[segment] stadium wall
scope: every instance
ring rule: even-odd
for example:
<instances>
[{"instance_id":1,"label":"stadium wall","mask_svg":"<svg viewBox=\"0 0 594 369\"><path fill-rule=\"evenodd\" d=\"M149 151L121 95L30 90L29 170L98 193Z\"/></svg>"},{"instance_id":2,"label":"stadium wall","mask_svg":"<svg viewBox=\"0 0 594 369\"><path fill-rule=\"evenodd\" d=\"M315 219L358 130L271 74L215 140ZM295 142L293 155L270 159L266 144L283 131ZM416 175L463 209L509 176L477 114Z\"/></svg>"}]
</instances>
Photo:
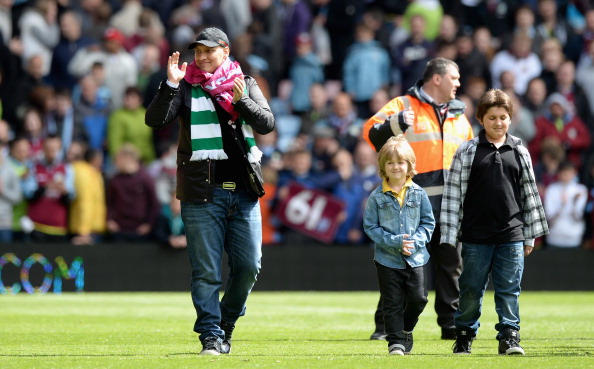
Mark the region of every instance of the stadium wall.
<instances>
[{"instance_id":1,"label":"stadium wall","mask_svg":"<svg viewBox=\"0 0 594 369\"><path fill-rule=\"evenodd\" d=\"M113 291L188 291L191 273L186 251L163 248L156 244L100 244L84 247L67 244L0 244L0 293L43 293ZM373 252L372 248L313 244L303 244L291 246L267 246L263 248L262 270L255 288L260 291L291 290L347 291L377 290L375 271L372 260ZM526 261L522 290L594 290L592 275L594 268L594 252L582 250L544 250L535 251Z\"/></svg>"}]
</instances>

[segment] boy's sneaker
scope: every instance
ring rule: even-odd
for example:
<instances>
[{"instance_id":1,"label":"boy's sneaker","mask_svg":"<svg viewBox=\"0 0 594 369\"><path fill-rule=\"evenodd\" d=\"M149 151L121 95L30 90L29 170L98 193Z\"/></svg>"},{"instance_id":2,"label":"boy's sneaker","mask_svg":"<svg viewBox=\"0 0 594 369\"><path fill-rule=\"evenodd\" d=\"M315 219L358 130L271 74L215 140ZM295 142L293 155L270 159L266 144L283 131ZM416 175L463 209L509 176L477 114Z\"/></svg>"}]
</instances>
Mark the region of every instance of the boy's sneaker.
<instances>
[{"instance_id":1,"label":"boy's sneaker","mask_svg":"<svg viewBox=\"0 0 594 369\"><path fill-rule=\"evenodd\" d=\"M501 332L499 336L499 344L498 351L500 355L524 355L525 353L523 349L520 345L520 337L519 332L513 329L509 328Z\"/></svg>"},{"instance_id":2,"label":"boy's sneaker","mask_svg":"<svg viewBox=\"0 0 594 369\"><path fill-rule=\"evenodd\" d=\"M404 346L399 344L394 344L390 346L389 347L389 354L392 355L398 355L403 356L404 354Z\"/></svg>"},{"instance_id":3,"label":"boy's sneaker","mask_svg":"<svg viewBox=\"0 0 594 369\"><path fill-rule=\"evenodd\" d=\"M413 343L414 343L412 330L411 332L403 331L404 335L405 335L404 350L404 354L408 355L409 354L410 354L413 348Z\"/></svg>"},{"instance_id":4,"label":"boy's sneaker","mask_svg":"<svg viewBox=\"0 0 594 369\"><path fill-rule=\"evenodd\" d=\"M456 333L456 340L453 346L453 354L471 354L471 349L472 341L474 337L470 335L468 331L464 330L458 330Z\"/></svg>"},{"instance_id":5,"label":"boy's sneaker","mask_svg":"<svg viewBox=\"0 0 594 369\"><path fill-rule=\"evenodd\" d=\"M216 336L210 336L206 338L205 338L203 342L202 341L203 348L201 352L198 354L203 355L220 355L221 351L221 344L222 342L220 338Z\"/></svg>"},{"instance_id":6,"label":"boy's sneaker","mask_svg":"<svg viewBox=\"0 0 594 369\"><path fill-rule=\"evenodd\" d=\"M221 347L221 353L224 354L229 354L231 350L231 343L232 333L235 327L235 324L227 322L221 322L220 327L224 332L225 333L225 337L222 342Z\"/></svg>"},{"instance_id":7,"label":"boy's sneaker","mask_svg":"<svg viewBox=\"0 0 594 369\"><path fill-rule=\"evenodd\" d=\"M376 329L370 337L370 340L385 340L387 336L383 328L379 329Z\"/></svg>"}]
</instances>

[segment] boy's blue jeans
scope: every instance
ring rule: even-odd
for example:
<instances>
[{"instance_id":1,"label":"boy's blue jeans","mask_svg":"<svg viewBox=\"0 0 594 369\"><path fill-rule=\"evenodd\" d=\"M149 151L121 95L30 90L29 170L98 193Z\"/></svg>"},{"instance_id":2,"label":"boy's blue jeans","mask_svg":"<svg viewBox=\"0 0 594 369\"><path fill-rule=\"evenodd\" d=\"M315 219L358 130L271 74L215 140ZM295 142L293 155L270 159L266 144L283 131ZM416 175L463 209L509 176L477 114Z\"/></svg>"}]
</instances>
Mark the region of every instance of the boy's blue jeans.
<instances>
[{"instance_id":1,"label":"boy's blue jeans","mask_svg":"<svg viewBox=\"0 0 594 369\"><path fill-rule=\"evenodd\" d=\"M459 279L460 289L460 300L459 307L455 315L455 324L457 329L470 331L472 336L476 335L480 324L479 320L481 313L483 298L489 279L489 273L492 277L495 296L495 306L499 319L499 323L495 325L495 329L500 332L508 328L519 330L520 326L519 301L520 285L524 268L524 259L523 242L513 242L501 244L482 244L462 243L463 270Z\"/></svg>"},{"instance_id":2,"label":"boy's blue jeans","mask_svg":"<svg viewBox=\"0 0 594 369\"><path fill-rule=\"evenodd\" d=\"M207 203L189 202L181 202L181 211L186 230L189 257L192 269L191 294L197 317L193 330L200 334L201 341L210 336L225 337L220 327L221 320L232 323L245 313L245 303L254 285L261 266L261 247L262 239L260 206L258 200L243 190L230 191L215 187L212 202ZM223 297L219 302L219 294L222 283L222 272L223 250L228 254L229 273Z\"/></svg>"}]
</instances>

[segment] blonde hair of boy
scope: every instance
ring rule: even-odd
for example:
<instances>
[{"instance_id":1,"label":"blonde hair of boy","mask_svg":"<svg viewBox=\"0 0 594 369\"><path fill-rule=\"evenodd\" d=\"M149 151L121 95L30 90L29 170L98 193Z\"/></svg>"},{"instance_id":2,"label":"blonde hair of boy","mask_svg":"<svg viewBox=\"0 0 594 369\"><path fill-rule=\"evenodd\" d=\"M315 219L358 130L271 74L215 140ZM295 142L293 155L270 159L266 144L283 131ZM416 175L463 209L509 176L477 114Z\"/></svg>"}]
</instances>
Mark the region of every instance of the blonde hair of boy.
<instances>
[{"instance_id":1,"label":"blonde hair of boy","mask_svg":"<svg viewBox=\"0 0 594 369\"><path fill-rule=\"evenodd\" d=\"M387 179L387 175L385 171L385 165L387 161L394 157L407 162L408 164L408 168L406 176L408 180L417 174L416 168L416 156L412 148L402 133L398 135L391 137L380 150L378 154L378 166L379 176L383 179Z\"/></svg>"}]
</instances>

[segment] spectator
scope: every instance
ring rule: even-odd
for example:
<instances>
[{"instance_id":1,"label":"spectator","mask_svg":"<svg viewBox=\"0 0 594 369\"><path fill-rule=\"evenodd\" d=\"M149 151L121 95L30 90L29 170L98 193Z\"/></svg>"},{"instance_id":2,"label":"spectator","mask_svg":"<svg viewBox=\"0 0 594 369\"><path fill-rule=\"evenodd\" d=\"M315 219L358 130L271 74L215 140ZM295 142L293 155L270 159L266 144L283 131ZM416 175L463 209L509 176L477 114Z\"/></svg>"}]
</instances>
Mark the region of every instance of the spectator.
<instances>
[{"instance_id":1,"label":"spectator","mask_svg":"<svg viewBox=\"0 0 594 369\"><path fill-rule=\"evenodd\" d=\"M139 16L138 23L139 28L134 33L127 35L124 46L136 59L138 64L141 65L143 60L144 48L149 45L156 46L159 51L157 60L159 67L165 67L167 60L167 55L170 49L170 45L166 37L164 37L165 30L157 14L152 10L147 8L143 8Z\"/></svg>"},{"instance_id":2,"label":"spectator","mask_svg":"<svg viewBox=\"0 0 594 369\"><path fill-rule=\"evenodd\" d=\"M30 148L31 146L28 139L22 136L18 136L9 142L9 155L7 159L18 177L21 189L23 189L26 181L31 171L33 165L30 154ZM20 202L13 205L13 220L12 227L14 239L18 241L26 241L28 238L28 234L31 230L25 231L22 226L22 220L26 219L30 221L27 215L27 200L23 196Z\"/></svg>"},{"instance_id":3,"label":"spectator","mask_svg":"<svg viewBox=\"0 0 594 369\"><path fill-rule=\"evenodd\" d=\"M51 111L47 118L47 133L51 135L57 135L61 137L62 141L62 157L64 157L72 142L78 140L85 140L88 138L86 130L80 122L75 121L74 114L74 108L70 91L65 89L56 90L54 97L55 102L53 111Z\"/></svg>"},{"instance_id":4,"label":"spectator","mask_svg":"<svg viewBox=\"0 0 594 369\"><path fill-rule=\"evenodd\" d=\"M354 104L350 95L344 92L340 92L334 99L332 103L332 111L326 120L318 121L316 125L327 127L334 131L334 136L339 141L340 146L352 152L360 136L363 120L358 117Z\"/></svg>"},{"instance_id":5,"label":"spectator","mask_svg":"<svg viewBox=\"0 0 594 369\"><path fill-rule=\"evenodd\" d=\"M184 224L181 215L181 209L180 200L175 197L175 192L169 194L169 201L162 207L153 233L157 241L167 247L178 249L187 248L187 242Z\"/></svg>"},{"instance_id":6,"label":"spectator","mask_svg":"<svg viewBox=\"0 0 594 369\"><path fill-rule=\"evenodd\" d=\"M37 98L41 95L45 96L50 94L52 89L43 81L43 61L40 55L32 55L26 64L24 72L21 72L21 76L15 81L15 85L11 86L10 93L13 95L3 100L6 105L8 115L7 118L14 117L15 121L22 118L22 111L32 105L38 108L43 117L46 111L45 106L37 106L39 102ZM16 124L15 129L20 132L21 127Z\"/></svg>"},{"instance_id":7,"label":"spectator","mask_svg":"<svg viewBox=\"0 0 594 369\"><path fill-rule=\"evenodd\" d=\"M0 119L0 156L4 157L8 156L9 150L8 143L12 138L14 134L11 129L9 124L7 121Z\"/></svg>"},{"instance_id":8,"label":"spectator","mask_svg":"<svg viewBox=\"0 0 594 369\"><path fill-rule=\"evenodd\" d=\"M100 40L103 36L105 30L109 25L109 21L112 14L112 5L110 2L99 0L81 0L79 4L75 4L77 13L81 16L83 28L83 34L84 34L95 40Z\"/></svg>"},{"instance_id":9,"label":"spectator","mask_svg":"<svg viewBox=\"0 0 594 369\"><path fill-rule=\"evenodd\" d=\"M535 123L537 134L528 146L534 162L536 162L540 153L542 141L547 137L557 137L562 143L566 151L567 159L571 160L577 167L581 169L581 164L584 156L590 146L591 140L590 134L586 124L575 113L565 97L559 93L554 93L546 100L547 111L543 115L537 118Z\"/></svg>"},{"instance_id":10,"label":"spectator","mask_svg":"<svg viewBox=\"0 0 594 369\"><path fill-rule=\"evenodd\" d=\"M393 62L393 67L400 71L401 79L401 86L410 86L414 85L416 81L422 77L424 69L427 63L434 55L434 44L425 37L426 21L424 17L420 15L414 15L410 20L410 35L398 48L391 51Z\"/></svg>"},{"instance_id":11,"label":"spectator","mask_svg":"<svg viewBox=\"0 0 594 369\"><path fill-rule=\"evenodd\" d=\"M491 63L498 49L499 45L498 39L493 36L489 28L482 26L474 28L473 37L473 41L475 46L486 58L489 63Z\"/></svg>"},{"instance_id":12,"label":"spectator","mask_svg":"<svg viewBox=\"0 0 594 369\"><path fill-rule=\"evenodd\" d=\"M329 99L327 91L322 83L315 83L311 85L308 95L310 102L310 109L302 117L302 121L300 133L306 135L310 135L315 124L319 121L326 121L331 112L331 106L329 103Z\"/></svg>"},{"instance_id":13,"label":"spectator","mask_svg":"<svg viewBox=\"0 0 594 369\"><path fill-rule=\"evenodd\" d=\"M82 126L86 130L89 149L100 150L104 150L109 116L110 112L108 101L100 96L99 89L96 80L90 75L81 78L79 83L80 89L80 101L75 105L74 116L75 125Z\"/></svg>"},{"instance_id":14,"label":"spectator","mask_svg":"<svg viewBox=\"0 0 594 369\"><path fill-rule=\"evenodd\" d=\"M130 37L138 33L149 25L156 28L162 32L164 28L157 14L152 10L143 8L142 2L139 0L124 0L121 8L114 13L110 18L110 26L115 28L121 31L125 37Z\"/></svg>"},{"instance_id":15,"label":"spectator","mask_svg":"<svg viewBox=\"0 0 594 369\"><path fill-rule=\"evenodd\" d=\"M343 64L348 47L354 43L354 35L353 31L357 23L365 10L365 6L364 2L357 0L348 0L338 1L334 0L326 1L322 0L318 2L318 14L325 17L325 28L327 29L330 40L331 54L331 62L326 68L326 77L330 80L338 80L342 77Z\"/></svg>"},{"instance_id":16,"label":"spectator","mask_svg":"<svg viewBox=\"0 0 594 369\"><path fill-rule=\"evenodd\" d=\"M343 66L343 83L344 89L351 97L357 108L357 116L362 119L368 118L371 114L369 103L375 91L388 87L390 82L390 58L388 52L375 39L375 35L374 30L364 23L359 23L356 28L355 33L355 43L349 47Z\"/></svg>"},{"instance_id":17,"label":"spectator","mask_svg":"<svg viewBox=\"0 0 594 369\"><path fill-rule=\"evenodd\" d=\"M445 44L455 43L457 37L459 33L459 26L457 21L455 17L450 14L443 14L440 22L438 36L433 40L437 43L447 43Z\"/></svg>"},{"instance_id":18,"label":"spectator","mask_svg":"<svg viewBox=\"0 0 594 369\"><path fill-rule=\"evenodd\" d=\"M235 45L233 54L235 61L239 62L245 72L249 74L256 79L261 89L263 94L267 99L271 99L271 92L269 82L269 71L271 67L267 59L268 58L263 58L253 52L253 36L249 33L246 32L237 36L235 39Z\"/></svg>"},{"instance_id":19,"label":"spectator","mask_svg":"<svg viewBox=\"0 0 594 369\"><path fill-rule=\"evenodd\" d=\"M8 45L12 38L13 31L12 14L12 8L15 0L2 0L0 3L0 44L4 45Z\"/></svg>"},{"instance_id":20,"label":"spectator","mask_svg":"<svg viewBox=\"0 0 594 369\"><path fill-rule=\"evenodd\" d=\"M60 136L47 136L43 142L43 158L34 164L30 175L24 185L23 191L28 201L28 217L34 222L34 229L31 235L32 241L47 242L63 242L67 240L68 228L68 214L69 202L75 197L74 176L71 166L61 159L62 146Z\"/></svg>"},{"instance_id":21,"label":"spectator","mask_svg":"<svg viewBox=\"0 0 594 369\"><path fill-rule=\"evenodd\" d=\"M429 41L434 41L439 36L441 23L443 18L443 9L439 1L435 0L415 0L410 1L404 12L403 27L413 34L415 26L412 19L420 15L423 19L425 26L422 31L423 38Z\"/></svg>"},{"instance_id":22,"label":"spectator","mask_svg":"<svg viewBox=\"0 0 594 369\"><path fill-rule=\"evenodd\" d=\"M594 41L589 43L589 47L587 49L588 53L582 56L576 69L576 79L577 83L583 90L587 98L589 105L590 114L594 114L594 88L591 87L594 86ZM594 133L592 130L591 133Z\"/></svg>"},{"instance_id":23,"label":"spectator","mask_svg":"<svg viewBox=\"0 0 594 369\"><path fill-rule=\"evenodd\" d=\"M105 187L103 176L101 171L103 164L103 152L96 150L87 150L85 144L79 141L73 142L69 152L69 158L74 174L74 186L77 196L70 204L69 231L71 235L71 243L74 245L91 245L102 240L106 230L106 210Z\"/></svg>"},{"instance_id":24,"label":"spectator","mask_svg":"<svg viewBox=\"0 0 594 369\"><path fill-rule=\"evenodd\" d=\"M547 90L547 95L549 95L555 91L557 86L556 75L560 65L565 61L565 56L561 48L561 45L557 39L548 39L543 42L540 57L543 67L540 76L545 82Z\"/></svg>"},{"instance_id":25,"label":"spectator","mask_svg":"<svg viewBox=\"0 0 594 369\"><path fill-rule=\"evenodd\" d=\"M539 160L534 163L534 168L536 181L540 196L544 198L546 190L550 184L557 181L558 175L558 171L560 164L566 159L565 151L559 139L554 136L544 138L541 146Z\"/></svg>"},{"instance_id":26,"label":"spectator","mask_svg":"<svg viewBox=\"0 0 594 369\"><path fill-rule=\"evenodd\" d=\"M363 178L357 175L355 166L353 160L353 155L347 149L340 149L332 158L333 169L339 174L340 178L334 186L331 193L345 204L344 212L340 215L341 221L335 237L334 242L338 244L348 244L359 245L363 243L364 239L363 225L361 213L369 192L364 189L363 182Z\"/></svg>"},{"instance_id":27,"label":"spectator","mask_svg":"<svg viewBox=\"0 0 594 369\"><path fill-rule=\"evenodd\" d=\"M546 110L546 105L547 91L545 81L539 77L531 79L528 83L525 95L520 95L523 99L523 105L534 115L532 116L538 117L544 114Z\"/></svg>"},{"instance_id":28,"label":"spectator","mask_svg":"<svg viewBox=\"0 0 594 369\"><path fill-rule=\"evenodd\" d=\"M581 36L582 40L581 52L580 59L588 54L589 45L594 39L594 8L589 8L591 9L586 10L584 17L585 17L585 27L583 31Z\"/></svg>"},{"instance_id":29,"label":"spectator","mask_svg":"<svg viewBox=\"0 0 594 369\"><path fill-rule=\"evenodd\" d=\"M218 5L221 13L225 21L224 28L227 31L229 39L235 41L238 36L244 33L251 22L252 19L250 9L250 0L221 0Z\"/></svg>"},{"instance_id":30,"label":"spectator","mask_svg":"<svg viewBox=\"0 0 594 369\"><path fill-rule=\"evenodd\" d=\"M458 93L468 93L468 89L470 85L469 80L476 78L481 78L485 81L491 81L489 66L489 63L486 56L478 50L474 44L471 33L467 31L463 31L455 40L457 52L456 62L460 68L461 79L460 83L461 85ZM485 92L486 90L488 86L485 86ZM475 100L478 101L478 96Z\"/></svg>"},{"instance_id":31,"label":"spectator","mask_svg":"<svg viewBox=\"0 0 594 369\"><path fill-rule=\"evenodd\" d=\"M252 12L252 22L248 28L249 31L252 35L252 50L254 54L264 59L269 61L269 70L264 75L268 81L268 85L271 91L277 91L279 79L281 79L285 64L283 48L277 46L282 44L283 40L283 25L281 16L277 10L276 2L272 0L251 0Z\"/></svg>"},{"instance_id":32,"label":"spectator","mask_svg":"<svg viewBox=\"0 0 594 369\"><path fill-rule=\"evenodd\" d=\"M22 198L21 184L20 183L19 177L8 159L5 155L0 155L0 243L9 243L13 241L13 207L17 204L21 202ZM8 143L7 141L0 141L0 150L3 150Z\"/></svg>"},{"instance_id":33,"label":"spectator","mask_svg":"<svg viewBox=\"0 0 594 369\"><path fill-rule=\"evenodd\" d=\"M577 181L577 175L578 171L574 163L570 161L565 161L559 166L558 173L558 180L547 187L544 198L544 208L549 226L549 233L546 237L546 247L567 248L576 248L581 246L585 229L584 213L588 195L587 187Z\"/></svg>"},{"instance_id":34,"label":"spectator","mask_svg":"<svg viewBox=\"0 0 594 369\"><path fill-rule=\"evenodd\" d=\"M533 42L533 47L532 51L541 56L541 45L537 42L541 40L535 40L537 34L536 27L536 15L534 9L528 4L519 5L515 10L514 19L515 20L512 32L506 34L502 36L502 41L505 46L509 45L515 34L524 34L530 37Z\"/></svg>"},{"instance_id":35,"label":"spectator","mask_svg":"<svg viewBox=\"0 0 594 369\"><path fill-rule=\"evenodd\" d=\"M577 83L576 76L576 70L574 62L570 60L565 60L560 65L555 76L556 82L556 91L562 94L574 108L576 113L586 124L590 130L591 136L594 135L594 110L590 110L590 107L586 93L582 87Z\"/></svg>"},{"instance_id":36,"label":"spectator","mask_svg":"<svg viewBox=\"0 0 594 369\"><path fill-rule=\"evenodd\" d=\"M77 104L81 101L82 96L82 82L85 77L88 76L94 81L96 97L98 103L102 106L109 106L112 99L112 94L110 89L105 84L105 68L101 62L97 62L92 65L90 73L86 75L79 79L72 92L73 100L74 103ZM95 101L95 98L92 99Z\"/></svg>"},{"instance_id":37,"label":"spectator","mask_svg":"<svg viewBox=\"0 0 594 369\"><path fill-rule=\"evenodd\" d=\"M175 192L176 184L177 162L177 142L173 141L168 141L159 143L164 148L160 150L161 155L147 166L147 171L152 178L154 179L156 192L159 203L163 206L168 205L171 200L171 193Z\"/></svg>"},{"instance_id":38,"label":"spectator","mask_svg":"<svg viewBox=\"0 0 594 369\"><path fill-rule=\"evenodd\" d=\"M75 11L68 10L60 15L59 20L61 35L60 41L53 50L50 72L48 76L48 81L54 88L59 89L65 88L72 91L78 80L68 72L68 66L75 53L79 50L89 46L96 41L82 33L82 28L81 19Z\"/></svg>"},{"instance_id":39,"label":"spectator","mask_svg":"<svg viewBox=\"0 0 594 369\"><path fill-rule=\"evenodd\" d=\"M487 81L481 77L470 77L467 82L466 89L465 87L466 95L460 95L460 97L467 96L469 100L467 104L464 112L472 126L475 136L479 132L481 128L480 124L474 115L475 110L479 100L483 93L487 91L488 87L487 85Z\"/></svg>"},{"instance_id":40,"label":"spectator","mask_svg":"<svg viewBox=\"0 0 594 369\"><path fill-rule=\"evenodd\" d=\"M110 238L115 241L147 241L156 221L159 212L161 208L157 199L154 181L140 165L140 156L138 150L131 144L123 144L114 157L114 163L116 170L115 176L109 180L107 188L107 228Z\"/></svg>"},{"instance_id":41,"label":"spectator","mask_svg":"<svg viewBox=\"0 0 594 369\"><path fill-rule=\"evenodd\" d=\"M289 98L292 112L300 116L305 115L311 108L311 101L309 94L311 86L315 83L324 83L324 74L322 65L317 56L313 53L311 36L307 33L301 33L295 41L296 45L296 55L289 70L289 75L292 85L291 92Z\"/></svg>"},{"instance_id":42,"label":"spectator","mask_svg":"<svg viewBox=\"0 0 594 369\"><path fill-rule=\"evenodd\" d=\"M509 128L509 133L521 139L524 146L527 146L529 142L536 136L535 118L531 111L524 107L519 97L511 89L507 93L514 107Z\"/></svg>"},{"instance_id":43,"label":"spectator","mask_svg":"<svg viewBox=\"0 0 594 369\"><path fill-rule=\"evenodd\" d=\"M493 87L498 88L501 86L500 81L500 76L502 72L507 71L513 72L515 79L515 83L514 90L517 94L522 95L526 92L528 82L533 78L539 76L542 70L541 62L537 54L532 51L532 40L527 34L515 34L509 48L497 52L490 64L490 68L492 79Z\"/></svg>"},{"instance_id":44,"label":"spectator","mask_svg":"<svg viewBox=\"0 0 594 369\"><path fill-rule=\"evenodd\" d=\"M98 49L92 46L79 50L72 59L69 65L69 72L74 76L79 78L91 72L92 66L96 63L101 63L105 69L105 83L112 93L111 108L116 109L121 107L125 90L128 86L132 86L136 85L138 76L138 66L132 55L127 52L124 48L125 37L122 32L115 28L108 28L104 33L102 47Z\"/></svg>"},{"instance_id":45,"label":"spectator","mask_svg":"<svg viewBox=\"0 0 594 369\"><path fill-rule=\"evenodd\" d=\"M556 38L563 47L563 54L569 59L575 62L578 60L581 50L580 40L567 23L564 17L560 16L556 0L538 0L537 11L537 22L536 26L537 38L537 43L540 43L550 38Z\"/></svg>"},{"instance_id":46,"label":"spectator","mask_svg":"<svg viewBox=\"0 0 594 369\"><path fill-rule=\"evenodd\" d=\"M41 61L41 76L44 77L49 74L53 51L53 48L58 44L60 36L60 29L57 21L58 9L55 0L35 0L32 5L25 10L19 21L20 37L22 43L23 51L22 58L25 66L33 56L38 56Z\"/></svg>"},{"instance_id":47,"label":"spectator","mask_svg":"<svg viewBox=\"0 0 594 369\"><path fill-rule=\"evenodd\" d=\"M583 248L590 250L594 249L594 155L590 155L589 160L586 164L583 173L584 183L587 187L588 191L588 200L586 205L585 216L586 225L584 241Z\"/></svg>"},{"instance_id":48,"label":"spectator","mask_svg":"<svg viewBox=\"0 0 594 369\"><path fill-rule=\"evenodd\" d=\"M156 44L147 43L138 47L134 52L139 68L138 82L136 86L141 92L143 97L143 106L147 107L158 88L158 84L166 73L165 69L160 65L161 52ZM147 102L145 106L144 102Z\"/></svg>"},{"instance_id":49,"label":"spectator","mask_svg":"<svg viewBox=\"0 0 594 369\"><path fill-rule=\"evenodd\" d=\"M311 24L312 16L311 11L304 0L282 0L277 5L283 27L283 39L282 48L285 59L285 64L291 65L296 54L296 48L295 41L298 36L304 32L308 32Z\"/></svg>"},{"instance_id":50,"label":"spectator","mask_svg":"<svg viewBox=\"0 0 594 369\"><path fill-rule=\"evenodd\" d=\"M25 111L22 124L23 128L22 136L26 137L30 145L30 157L35 161L40 160L43 156L43 141L46 137L41 114L36 108L30 108Z\"/></svg>"},{"instance_id":51,"label":"spectator","mask_svg":"<svg viewBox=\"0 0 594 369\"><path fill-rule=\"evenodd\" d=\"M139 152L141 162L145 165L155 160L155 152L153 144L152 129L144 124L144 117L147 109L142 106L142 96L140 90L135 87L129 87L125 90L123 107L113 112L109 117L107 135L109 153L112 158L115 158L116 154L125 143L131 143Z\"/></svg>"}]
</instances>

